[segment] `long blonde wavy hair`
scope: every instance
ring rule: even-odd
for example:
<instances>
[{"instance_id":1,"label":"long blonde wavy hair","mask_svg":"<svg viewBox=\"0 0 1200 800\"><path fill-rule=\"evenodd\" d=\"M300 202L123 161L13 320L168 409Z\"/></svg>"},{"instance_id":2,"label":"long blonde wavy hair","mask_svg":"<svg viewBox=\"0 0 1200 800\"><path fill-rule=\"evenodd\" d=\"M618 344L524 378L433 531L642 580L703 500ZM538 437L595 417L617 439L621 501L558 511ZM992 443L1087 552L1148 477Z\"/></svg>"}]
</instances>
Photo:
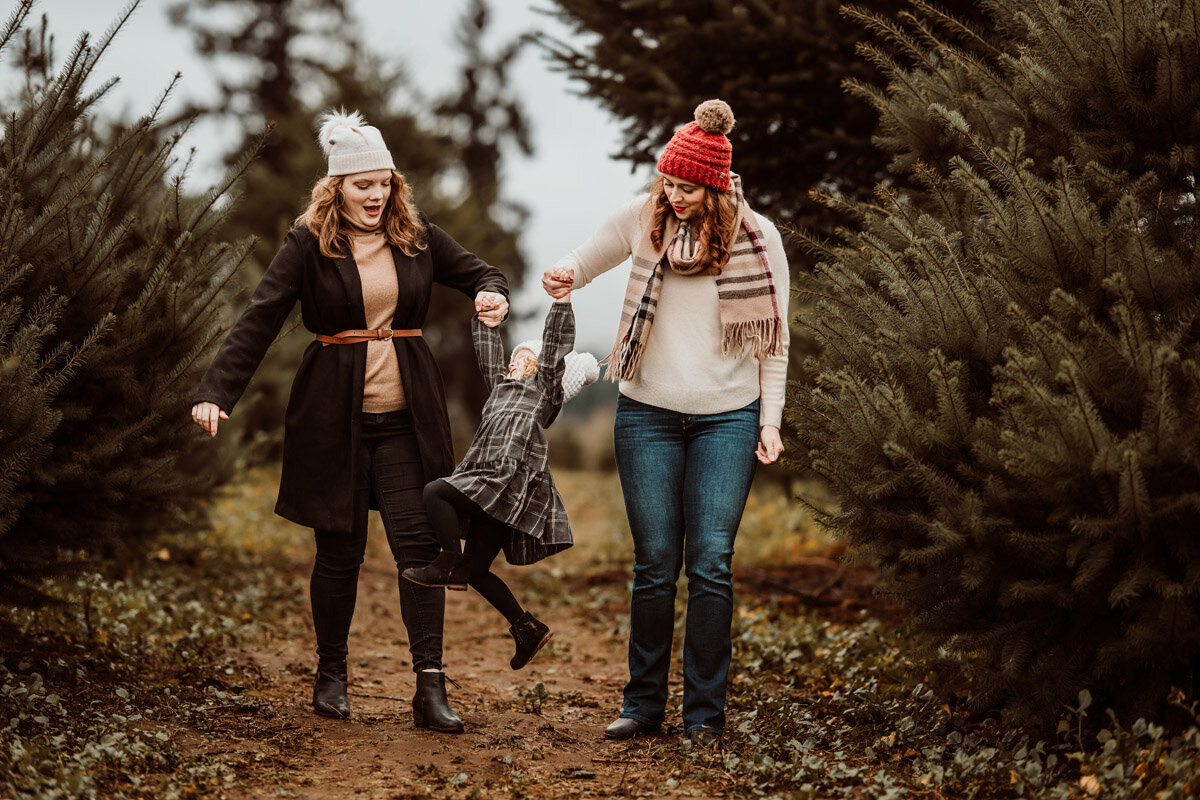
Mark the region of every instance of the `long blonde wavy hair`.
<instances>
[{"instance_id":1,"label":"long blonde wavy hair","mask_svg":"<svg viewBox=\"0 0 1200 800\"><path fill-rule=\"evenodd\" d=\"M696 219L696 232L697 252L704 253L700 262L719 267L728 261L731 245L734 237L737 218L737 199L733 191L721 192L706 186L700 215ZM651 242L656 249L661 249L668 219L673 218L674 212L666 195L663 176L659 175L650 185L649 192L653 200L651 235Z\"/></svg>"},{"instance_id":2,"label":"long blonde wavy hair","mask_svg":"<svg viewBox=\"0 0 1200 800\"><path fill-rule=\"evenodd\" d=\"M338 258L348 255L342 250L348 232L354 228L345 218L342 208L343 198L341 187L346 176L326 176L317 181L312 189L310 205L295 221L295 225L305 225L318 239L321 253L327 257ZM412 189L401 173L392 169L391 192L383 210L383 230L388 243L399 248L408 256L414 256L427 247L426 230L421 222L412 198Z\"/></svg>"}]
</instances>

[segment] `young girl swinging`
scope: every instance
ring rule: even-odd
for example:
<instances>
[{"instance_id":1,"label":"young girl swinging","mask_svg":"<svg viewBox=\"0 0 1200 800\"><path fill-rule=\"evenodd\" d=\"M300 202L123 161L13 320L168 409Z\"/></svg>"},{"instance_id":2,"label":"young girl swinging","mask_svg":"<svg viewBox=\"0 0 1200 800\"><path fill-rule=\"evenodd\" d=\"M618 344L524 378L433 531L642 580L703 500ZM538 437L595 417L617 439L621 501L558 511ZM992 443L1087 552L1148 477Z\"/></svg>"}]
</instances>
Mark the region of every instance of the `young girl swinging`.
<instances>
[{"instance_id":1,"label":"young girl swinging","mask_svg":"<svg viewBox=\"0 0 1200 800\"><path fill-rule=\"evenodd\" d=\"M547 466L547 442L543 431L555 420L563 403L598 377L599 367L591 354L571 352L576 331L569 294L551 305L541 341L532 340L516 345L507 366L498 332L474 320L472 326L473 339L480 367L491 393L483 409L481 422L467 455L451 475L426 484L423 498L442 551L429 565L405 569L403 577L419 585L464 590L469 585L507 618L516 647L510 666L515 670L523 667L553 636L548 627L522 608L502 579L489 570L502 548L510 564L527 565L572 546L572 539L564 506ZM459 539L466 536L466 548L460 551Z\"/></svg>"}]
</instances>

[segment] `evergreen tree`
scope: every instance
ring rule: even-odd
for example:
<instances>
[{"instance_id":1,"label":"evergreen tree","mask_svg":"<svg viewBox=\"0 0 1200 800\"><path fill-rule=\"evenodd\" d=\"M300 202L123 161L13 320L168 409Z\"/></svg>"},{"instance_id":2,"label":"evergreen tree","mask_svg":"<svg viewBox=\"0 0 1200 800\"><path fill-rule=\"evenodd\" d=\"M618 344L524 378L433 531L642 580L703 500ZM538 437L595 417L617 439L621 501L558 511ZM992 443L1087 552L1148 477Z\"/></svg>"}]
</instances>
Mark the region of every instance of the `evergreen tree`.
<instances>
[{"instance_id":1,"label":"evergreen tree","mask_svg":"<svg viewBox=\"0 0 1200 800\"><path fill-rule=\"evenodd\" d=\"M986 3L996 34L985 38L920 1L895 21L853 10L879 42L864 49L888 76L887 89L854 85L881 117L880 143L917 190L879 189L877 203L845 206L863 228L828 246L812 240L822 256L817 311L807 322L825 350L816 386L792 386L798 421L813 467L835 490L840 508L826 520L861 552L878 560L919 630L965 658L983 703L1004 702L1013 714L1054 719L1082 688L1129 715L1161 713L1172 686L1191 692L1200 653L1200 283L1195 192L1200 120L1200 4L1195 0L1147 0L1135 3L992 0Z\"/></svg>"},{"instance_id":2,"label":"evergreen tree","mask_svg":"<svg viewBox=\"0 0 1200 800\"><path fill-rule=\"evenodd\" d=\"M308 189L325 171L325 161L315 141L316 119L334 106L357 109L385 136L399 169L413 187L418 207L468 249L503 270L515 290L527 268L518 244L526 212L502 199L501 170L506 142L511 141L525 154L531 152L522 110L506 86L508 70L523 40L502 47L496 56L487 55L481 43L489 22L486 4L474 0L460 24L459 41L464 57L461 86L454 95L432 102L412 89L403 70L362 48L343 1L325 3L314 0L204 0L173 5L172 20L192 31L198 52L208 57L230 57L250 67L237 72L241 79L223 81L218 103L190 108L188 114L225 118L231 109L253 109L255 113L238 117L248 138L271 126L265 157L251 165L242 190L256 201L226 222L226 237L256 236L259 243L241 281L243 293L258 282L290 226L308 202ZM285 325L285 334L267 355L232 421L244 442L259 442L254 456L276 457L285 406L296 362L311 339L304 330ZM436 291L424 331L439 357L449 363L474 360L462 297ZM445 371L447 396L464 436L472 431L487 390L474 371ZM306 45L319 39L319 51ZM245 294L230 301L240 306Z\"/></svg>"},{"instance_id":3,"label":"evergreen tree","mask_svg":"<svg viewBox=\"0 0 1200 800\"><path fill-rule=\"evenodd\" d=\"M16 98L6 101L0 152L0 295L0 463L0 592L7 602L37 602L39 577L62 567L73 551L106 552L131 546L165 527L191 523L214 486L216 450L196 448L197 434L188 415L190 396L216 341L222 288L246 252L215 237L229 183L193 199L181 191L186 169L173 155L180 134L164 135L153 113L131 125L103 126L94 113L113 81L88 89L98 61L138 4L135 0L95 45L82 36L56 74L45 30L16 39L32 7L25 0L9 20L0 53L6 56L16 41L26 82Z\"/></svg>"},{"instance_id":4,"label":"evergreen tree","mask_svg":"<svg viewBox=\"0 0 1200 800\"><path fill-rule=\"evenodd\" d=\"M691 120L695 105L716 96L730 103L738 120L730 136L733 146L733 169L743 177L749 204L787 229L801 228L828 238L850 221L809 195L815 188L851 199L869 198L872 186L888 177L885 158L870 142L877 121L871 107L847 95L842 81L873 82L882 78L873 65L854 54L862 29L839 13L841 0L556 0L554 16L563 22L584 45L542 38L553 62L586 87L586 92L624 123L623 147L616 155L634 165L653 165L675 128ZM819 349L803 328L792 327L789 375L807 380L803 363ZM792 275L798 277L811 270L811 255L785 234ZM973 0L945 0L944 7L978 19L982 14ZM897 6L896 0L863 0L863 7L888 12ZM804 297L792 306L803 311Z\"/></svg>"},{"instance_id":5,"label":"evergreen tree","mask_svg":"<svg viewBox=\"0 0 1200 800\"><path fill-rule=\"evenodd\" d=\"M638 165L653 165L674 129L691 120L694 106L716 96L730 103L738 120L732 134L734 170L743 176L750 205L780 222L830 236L847 221L808 196L818 186L856 198L885 177L885 162L870 141L876 122L871 108L845 95L842 80L873 81L879 74L853 52L861 30L839 14L839 0L556 0L552 15L566 25L584 45L542 38L552 62L586 86L586 92L624 123L624 143L617 157ZM949 0L942 5L959 13L979 16L976 2ZM865 0L863 7L886 11L896 8L896 0Z\"/></svg>"},{"instance_id":6,"label":"evergreen tree","mask_svg":"<svg viewBox=\"0 0 1200 800\"><path fill-rule=\"evenodd\" d=\"M489 54L482 43L490 24L490 12L484 0L471 0L460 20L455 37L463 59L457 88L435 104L433 111L438 129L449 139L455 158L442 169L434 185L446 185L448 189L425 201L432 219L467 249L503 269L514 292L526 275L528 265L520 247L520 234L529 218L528 209L502 196L505 147L513 146L526 157L533 153L529 128L521 104L509 84L509 71L527 42L521 36ZM474 349L469 326L462 324L461 301L437 286L429 314L448 321L439 329L438 352L455 359L455 363L473 363ZM443 371L448 398L457 416L471 423L456 429L456 435L470 439L489 391L475 369L456 369Z\"/></svg>"}]
</instances>

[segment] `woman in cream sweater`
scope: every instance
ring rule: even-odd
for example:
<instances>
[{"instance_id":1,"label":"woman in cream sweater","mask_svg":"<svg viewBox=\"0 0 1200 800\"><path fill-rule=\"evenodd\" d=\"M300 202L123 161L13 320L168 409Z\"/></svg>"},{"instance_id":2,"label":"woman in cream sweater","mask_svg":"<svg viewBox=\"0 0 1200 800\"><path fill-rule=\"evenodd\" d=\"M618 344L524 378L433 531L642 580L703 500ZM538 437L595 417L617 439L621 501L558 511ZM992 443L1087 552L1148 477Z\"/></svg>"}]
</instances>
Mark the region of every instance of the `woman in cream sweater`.
<instances>
[{"instance_id":1,"label":"woman in cream sweater","mask_svg":"<svg viewBox=\"0 0 1200 800\"><path fill-rule=\"evenodd\" d=\"M658 162L659 175L647 193L622 207L586 241L543 275L543 286L553 298L584 287L602 273L633 258L616 344L608 360L607 377L619 382L620 391L614 435L616 459L635 549L629 644L629 676L620 715L604 732L607 738L625 739L657 730L665 716L677 577L685 569L689 588L683 659L683 728L695 746L719 746L724 727L726 686L731 654L733 544L757 462L772 464L783 450L780 428L786 378L788 267L779 232L746 205L738 176L730 171L733 115L727 104L714 99L697 107L694 121L675 132ZM570 280L561 280L563 267L571 271Z\"/></svg>"}]
</instances>

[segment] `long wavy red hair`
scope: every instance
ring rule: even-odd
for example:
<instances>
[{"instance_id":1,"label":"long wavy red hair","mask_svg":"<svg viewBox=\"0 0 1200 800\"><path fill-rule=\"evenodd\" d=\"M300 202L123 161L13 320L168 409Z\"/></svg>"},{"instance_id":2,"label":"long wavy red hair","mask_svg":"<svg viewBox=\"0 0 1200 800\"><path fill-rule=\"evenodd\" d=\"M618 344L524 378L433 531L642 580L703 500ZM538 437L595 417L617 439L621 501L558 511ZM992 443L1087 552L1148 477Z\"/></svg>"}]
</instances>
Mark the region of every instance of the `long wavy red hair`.
<instances>
[{"instance_id":1,"label":"long wavy red hair","mask_svg":"<svg viewBox=\"0 0 1200 800\"><path fill-rule=\"evenodd\" d=\"M321 254L332 258L344 257L347 253L343 250L348 232L353 229L343 215L341 187L346 176L326 176L317 181L312 190L310 205L295 221L295 225L304 225L318 238ZM392 170L391 191L383 212L383 228L387 241L412 258L427 247L425 230L412 199L412 189L400 172Z\"/></svg>"},{"instance_id":2,"label":"long wavy red hair","mask_svg":"<svg viewBox=\"0 0 1200 800\"><path fill-rule=\"evenodd\" d=\"M719 267L728 261L730 249L735 233L734 229L737 219L737 201L734 192L721 192L706 186L704 199L700 215L696 219L696 232L697 251L701 254L700 262ZM662 248L668 218L673 218L674 212L666 195L663 176L659 175L650 185L649 192L653 199L651 241L656 249Z\"/></svg>"}]
</instances>

